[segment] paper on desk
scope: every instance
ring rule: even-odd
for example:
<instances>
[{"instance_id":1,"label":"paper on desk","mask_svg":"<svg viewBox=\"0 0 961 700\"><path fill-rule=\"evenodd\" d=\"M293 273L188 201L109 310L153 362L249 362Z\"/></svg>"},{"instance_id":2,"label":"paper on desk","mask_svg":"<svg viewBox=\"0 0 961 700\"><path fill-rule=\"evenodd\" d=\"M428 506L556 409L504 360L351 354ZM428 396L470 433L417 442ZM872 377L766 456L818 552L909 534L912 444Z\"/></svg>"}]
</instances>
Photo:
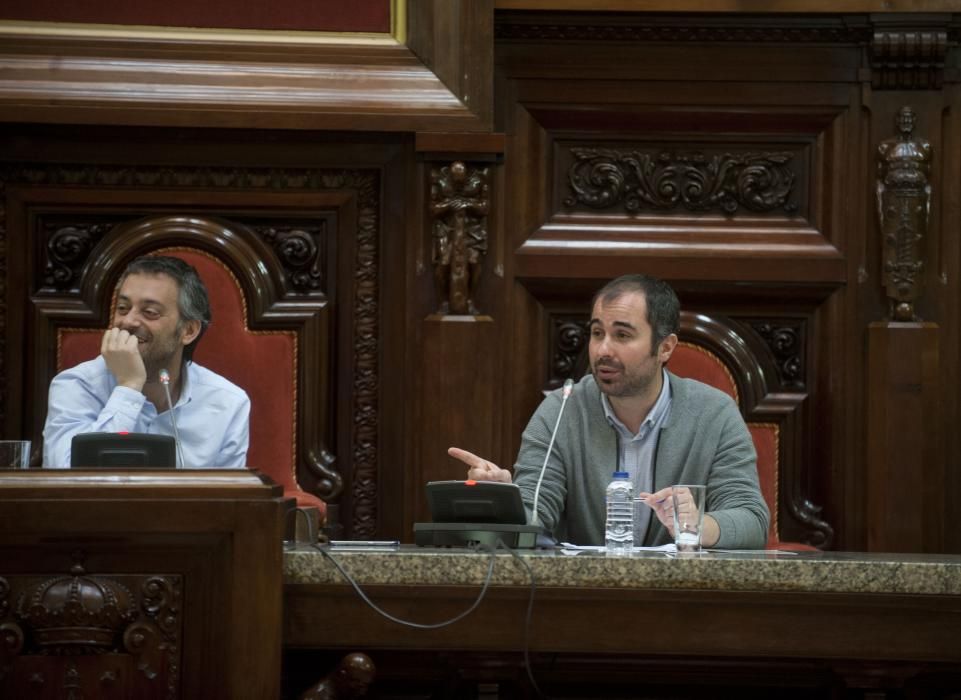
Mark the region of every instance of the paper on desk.
<instances>
[{"instance_id":1,"label":"paper on desk","mask_svg":"<svg viewBox=\"0 0 961 700\"><path fill-rule=\"evenodd\" d=\"M676 553L676 546L673 542L659 546L634 546L632 552L651 551L655 551L672 553ZM577 545L566 542L560 543L563 549L583 551L594 551L601 552L606 551L606 546L602 545L598 546L594 545Z\"/></svg>"},{"instance_id":2,"label":"paper on desk","mask_svg":"<svg viewBox=\"0 0 961 700\"><path fill-rule=\"evenodd\" d=\"M746 550L705 548L705 552L718 553L747 554L770 553L792 555L797 555L797 551L772 549L760 550L756 549ZM676 546L673 542L659 546L634 546L632 550L634 552L650 551L655 552L661 552L669 554L677 554ZM604 552L607 548L603 545L577 545L566 542L561 543L563 550Z\"/></svg>"}]
</instances>

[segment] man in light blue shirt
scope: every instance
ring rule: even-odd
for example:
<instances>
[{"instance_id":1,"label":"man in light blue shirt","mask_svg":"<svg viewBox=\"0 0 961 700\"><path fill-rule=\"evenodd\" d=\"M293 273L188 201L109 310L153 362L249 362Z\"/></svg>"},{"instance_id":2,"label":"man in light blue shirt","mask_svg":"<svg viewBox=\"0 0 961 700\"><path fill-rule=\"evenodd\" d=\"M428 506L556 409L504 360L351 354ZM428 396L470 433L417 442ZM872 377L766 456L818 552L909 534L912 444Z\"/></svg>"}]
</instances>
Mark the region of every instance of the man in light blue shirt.
<instances>
[{"instance_id":1,"label":"man in light blue shirt","mask_svg":"<svg viewBox=\"0 0 961 700\"><path fill-rule=\"evenodd\" d=\"M249 438L249 399L243 390L216 374L192 362L192 354L211 318L207 292L195 269L177 257L147 256L133 260L121 277L112 327L103 334L100 356L56 375L51 385L44 434L44 467L65 468L71 464L71 441L76 434L92 432L129 432L174 435L173 412L179 433L179 460L185 468L245 467ZM162 369L169 374L170 405L160 378Z\"/></svg>"}]
</instances>

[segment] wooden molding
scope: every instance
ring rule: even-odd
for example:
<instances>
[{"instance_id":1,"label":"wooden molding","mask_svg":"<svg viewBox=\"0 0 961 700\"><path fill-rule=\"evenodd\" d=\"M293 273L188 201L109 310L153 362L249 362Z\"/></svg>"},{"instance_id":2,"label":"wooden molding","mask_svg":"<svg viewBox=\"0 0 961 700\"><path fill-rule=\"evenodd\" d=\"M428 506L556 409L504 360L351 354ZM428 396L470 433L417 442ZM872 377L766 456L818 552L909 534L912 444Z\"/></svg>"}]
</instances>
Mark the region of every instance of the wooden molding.
<instances>
[{"instance_id":1,"label":"wooden molding","mask_svg":"<svg viewBox=\"0 0 961 700\"><path fill-rule=\"evenodd\" d=\"M0 121L165 126L213 126L245 128L406 131L482 131L488 123L454 93L413 52L390 37L347 40L341 37L296 40L292 37L254 41L228 32L196 37L152 32L126 35L113 33L46 31L35 28L31 33L7 23L0 24Z\"/></svg>"}]
</instances>

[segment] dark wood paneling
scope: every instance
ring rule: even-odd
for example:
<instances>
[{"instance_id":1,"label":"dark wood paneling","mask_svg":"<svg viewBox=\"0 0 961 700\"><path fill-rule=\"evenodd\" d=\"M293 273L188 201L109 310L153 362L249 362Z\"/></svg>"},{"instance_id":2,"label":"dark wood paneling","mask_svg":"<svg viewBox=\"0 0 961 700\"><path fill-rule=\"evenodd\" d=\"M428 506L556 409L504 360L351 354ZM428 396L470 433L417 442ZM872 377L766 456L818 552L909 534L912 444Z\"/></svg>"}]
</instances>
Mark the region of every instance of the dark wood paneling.
<instances>
[{"instance_id":1,"label":"dark wood paneling","mask_svg":"<svg viewBox=\"0 0 961 700\"><path fill-rule=\"evenodd\" d=\"M422 488L417 488L429 481L466 478L467 465L446 456L447 447L455 446L480 454L489 454L496 443L496 418L499 414L500 402L496 394L496 352L500 330L493 318L486 316L444 316L437 314L422 320L423 349L418 377L423 401L417 424L423 427L418 443L422 453L412 466L411 475L415 488L414 500L404 529L408 537L414 522L430 522L430 516ZM468 393L463 392L466 386L472 387Z\"/></svg>"},{"instance_id":2,"label":"dark wood paneling","mask_svg":"<svg viewBox=\"0 0 961 700\"><path fill-rule=\"evenodd\" d=\"M930 228L923 242L925 295L917 304L922 319L941 322L942 357L958 357L953 286L960 270L956 241L946 239L942 222L958 218L957 149L944 148L958 140L957 95L956 22L947 16L831 17L613 15L520 12L500 14L495 27L498 107L495 123L507 134L505 220L514 250L506 278L514 283L512 326L520 365L512 373L511 439L516 439L536 403L530 373L547 378L543 345L524 338L545 328L546 315L582 309L593 290L619 273L644 272L669 279L678 289L685 309L739 319L747 330L767 319L804 321L803 351L794 359L803 368L804 426L790 457L801 466L800 487L838 530L834 546L856 550L867 546L866 529L894 527L889 513L866 511L864 484L885 478L866 455L863 444L877 428L866 413L865 334L868 323L884 318L879 232L874 199L877 143L893 135L893 118L902 103L919 113L917 132L936 150ZM791 185L768 206L758 207L730 182L726 202L717 168L750 160ZM958 415L957 361L943 373L952 383L930 388L949 417ZM943 485L957 483L959 441L952 435L934 460L947 465ZM906 59L888 55L888 41L903 43ZM951 522L957 505L935 506ZM779 180L763 176L764 186L776 191ZM936 430L923 438L937 451ZM867 43L878 58L872 62L862 49ZM499 458L510 461L515 441ZM897 80L885 61L898 63ZM914 59L927 50L928 63ZM910 548L926 549L919 539Z\"/></svg>"},{"instance_id":3,"label":"dark wood paneling","mask_svg":"<svg viewBox=\"0 0 961 700\"><path fill-rule=\"evenodd\" d=\"M449 2L445 0L408 0L408 34L407 45L424 63L479 120L485 127L490 128L493 109L491 87L493 52L493 0L473 0L469 2Z\"/></svg>"},{"instance_id":4,"label":"dark wood paneling","mask_svg":"<svg viewBox=\"0 0 961 700\"><path fill-rule=\"evenodd\" d=\"M82 627L101 624L119 635L108 644L123 656L152 650L159 658L139 658L146 666L133 672L129 696L176 698L275 698L279 690L281 629L283 504L280 487L263 485L257 476L245 471L173 472L163 476L31 470L4 473L0 479L0 580L9 578L14 589L38 578L69 580L78 574L70 569L80 557L87 576L121 583L141 579L147 584L131 592L155 627L156 638L146 630L132 630L126 641L118 610L111 613L108 596L99 610L96 594L83 599ZM56 613L65 622L73 615L68 604L55 613L58 597L50 587L44 600L52 614L45 620L16 619L17 601L5 598L10 589L3 580L0 612L6 630L15 637L20 623L28 644L21 649L7 645L1 657L16 668L18 652L52 659L36 649L35 627L49 626ZM41 697L64 697L67 688L46 686ZM9 687L0 683L0 694L7 698ZM166 684L147 695L154 682ZM150 670L165 671L151 680ZM150 669L155 661L167 668Z\"/></svg>"},{"instance_id":5,"label":"dark wood paneling","mask_svg":"<svg viewBox=\"0 0 961 700\"><path fill-rule=\"evenodd\" d=\"M931 213L923 248L923 295L915 304L921 320L938 323L942 366L938 408L947 426L961 421L961 323L961 242L950 233L961 225L961 58L961 18L934 0L911 6L928 14L867 13L871 0L815 14L788 13L792 1L766 3L767 14L747 14L725 2L704 13L696 0L680 6L650 3L662 13L630 12L616 2L591 7L618 12L557 12L564 4L530 2L531 12L493 11L490 3L411 3L411 48L376 41L367 45L312 42L292 45L151 40L9 35L0 94L0 119L64 123L232 126L239 130L117 129L61 127L63 133L10 123L0 155L6 163L63 163L62 190L82 199L83 187L127 188L122 181L85 184L89 164L150 166L158 179L142 188L184 190L175 180L184 166L210 169L214 191L223 168L265 168L259 189L299 187L282 170L324 172L325 182L338 182L337 171L377 172L338 213L338 221L374 222L379 247L360 246L360 272L369 295L335 300L337 324L344 328L361 307L366 315L358 337L377 331L376 350L367 342L339 346L331 355L338 397L364 396L330 408L336 435L363 434L346 456L335 439L339 467L353 479L340 504L363 532L403 537L423 494L417 469L440 474L447 457L425 453L419 412L430 399L419 380L428 350L420 324L439 307L431 279L430 168L462 158L490 166L489 252L483 266L478 307L494 321L495 402L488 458L510 465L522 430L547 378L550 314L578 312L600 283L622 272L642 271L667 278L676 286L687 309L735 320L750 338L754 322L804 323L800 362L804 394L803 421L792 457L803 469L799 490L823 506L838 548L865 549L870 519L863 488L874 474L864 444L872 429L866 406L866 328L886 314L875 190L877 144L894 136L893 116L906 103L918 114L917 133L933 145ZM653 158L654 169L672 163L710 181L705 163L716 161L744 169L750 154L788 154L787 160L761 159L788 168L792 181L784 203L758 210L741 191L710 203L630 207L623 192L602 208L573 197L570 176L580 148L620 153L607 161L634 188L625 153ZM5 400L22 409L26 393L19 385L27 365L24 306L11 302L3 312ZM943 442L944 523L961 519L961 503L948 495L961 488L961 432L947 430ZM7 298L15 301L29 279L10 234L2 269ZM386 450L403 467L353 469ZM4 424L16 431L38 418L7 411ZM961 552L961 530L946 528L944 550ZM7 232L26 228L14 207L8 193ZM500 139L489 135L491 123L506 136L502 161ZM466 377L460 391L467 397L479 387ZM410 133L391 136L356 132L367 129ZM359 356L362 378L347 371ZM37 169L26 168L24 178L44 178Z\"/></svg>"},{"instance_id":6,"label":"dark wood paneling","mask_svg":"<svg viewBox=\"0 0 961 700\"><path fill-rule=\"evenodd\" d=\"M4 52L0 59L0 121L168 126L236 127L274 129L327 129L393 131L479 131L487 126L462 100L464 95L454 94L408 49L391 38L353 42L317 38L301 41L246 41L242 36L202 37L100 35L24 33L0 26Z\"/></svg>"},{"instance_id":7,"label":"dark wood paneling","mask_svg":"<svg viewBox=\"0 0 961 700\"><path fill-rule=\"evenodd\" d=\"M181 242L228 254L252 302L251 328L297 327L301 332L298 470L302 486L340 505L343 526L363 537L378 533L382 439L393 455L402 449L403 433L394 422L406 420L402 412L383 414L384 399L391 405L401 389L392 382L382 385L381 372L403 376L403 280L383 270L382 263L402 250L404 209L396 144L334 146L329 142L276 139L267 147L224 133L116 132L113 144L106 133L81 129L68 135L27 128L9 135L3 152L23 157L3 165L5 264L24 278L5 289L4 343L23 350L8 355L2 409L5 433L30 435L39 447L49 381L55 369L56 327L103 324L116 269L142 246L154 247ZM323 221L328 231L324 289L299 289L292 275L296 262L269 244L270 232L280 226ZM61 289L44 286L54 251L46 249L47 238L65 227L86 230L89 247L62 251L77 279ZM138 237L137 223L146 217L174 214L232 222L209 237L190 225ZM384 224L380 210L386 195L394 217ZM67 161L41 161L45 149L62 154ZM393 333L382 341L381 321L388 319ZM33 143L43 144L30 158L26 154ZM127 146L136 140L142 146L135 154ZM330 164L325 169L308 165L319 160Z\"/></svg>"},{"instance_id":8,"label":"dark wood paneling","mask_svg":"<svg viewBox=\"0 0 961 700\"><path fill-rule=\"evenodd\" d=\"M909 697L941 700L957 690L961 669L944 612L956 619L959 613L947 598L924 600L924 596L711 591L664 591L537 588L534 618L528 627L525 622L530 591L527 586L493 586L470 618L434 629L412 629L384 619L366 606L345 586L286 585L285 597L285 659L292 667L311 662L302 649L365 647L379 668L373 697L416 697L476 694L481 687L498 697L535 697L524 670L526 648L536 682L556 697L698 698L707 695L767 698L899 697L905 687L914 692ZM432 586L427 597L421 588L377 585L364 587L380 605L403 618L425 624L451 619L469 607L478 594L470 587ZM319 632L321 622L345 631L334 640ZM652 629L670 629L670 635L653 634Z\"/></svg>"},{"instance_id":9,"label":"dark wood paneling","mask_svg":"<svg viewBox=\"0 0 961 700\"><path fill-rule=\"evenodd\" d=\"M944 505L943 498L944 472L942 434L937 386L940 376L939 330L936 324L872 323L867 332L868 357L866 410L869 428L866 438L866 459L872 473L865 485L868 537L868 548L873 551L918 551L936 553L944 550Z\"/></svg>"}]
</instances>

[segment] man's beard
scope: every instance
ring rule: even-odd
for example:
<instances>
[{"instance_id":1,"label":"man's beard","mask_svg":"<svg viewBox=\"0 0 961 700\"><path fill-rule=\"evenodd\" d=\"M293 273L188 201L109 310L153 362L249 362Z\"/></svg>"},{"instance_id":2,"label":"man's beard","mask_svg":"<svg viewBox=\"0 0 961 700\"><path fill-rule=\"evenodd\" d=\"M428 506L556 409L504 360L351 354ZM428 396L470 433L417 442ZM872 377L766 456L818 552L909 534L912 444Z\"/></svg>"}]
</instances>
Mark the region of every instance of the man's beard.
<instances>
[{"instance_id":1,"label":"man's beard","mask_svg":"<svg viewBox=\"0 0 961 700\"><path fill-rule=\"evenodd\" d=\"M181 332L177 331L172 335L162 339L153 335L141 349L141 354L145 368L148 382L159 382L159 374L162 369L172 370L173 359L180 344Z\"/></svg>"},{"instance_id":2,"label":"man's beard","mask_svg":"<svg viewBox=\"0 0 961 700\"><path fill-rule=\"evenodd\" d=\"M656 380L661 368L655 367L655 371L648 374L640 372L626 372L622 364L602 358L592 365L591 370L596 383L601 391L609 397L619 398L636 396L644 394ZM597 375L597 366L603 366L618 370L620 374L620 380L615 383L602 381Z\"/></svg>"}]
</instances>

